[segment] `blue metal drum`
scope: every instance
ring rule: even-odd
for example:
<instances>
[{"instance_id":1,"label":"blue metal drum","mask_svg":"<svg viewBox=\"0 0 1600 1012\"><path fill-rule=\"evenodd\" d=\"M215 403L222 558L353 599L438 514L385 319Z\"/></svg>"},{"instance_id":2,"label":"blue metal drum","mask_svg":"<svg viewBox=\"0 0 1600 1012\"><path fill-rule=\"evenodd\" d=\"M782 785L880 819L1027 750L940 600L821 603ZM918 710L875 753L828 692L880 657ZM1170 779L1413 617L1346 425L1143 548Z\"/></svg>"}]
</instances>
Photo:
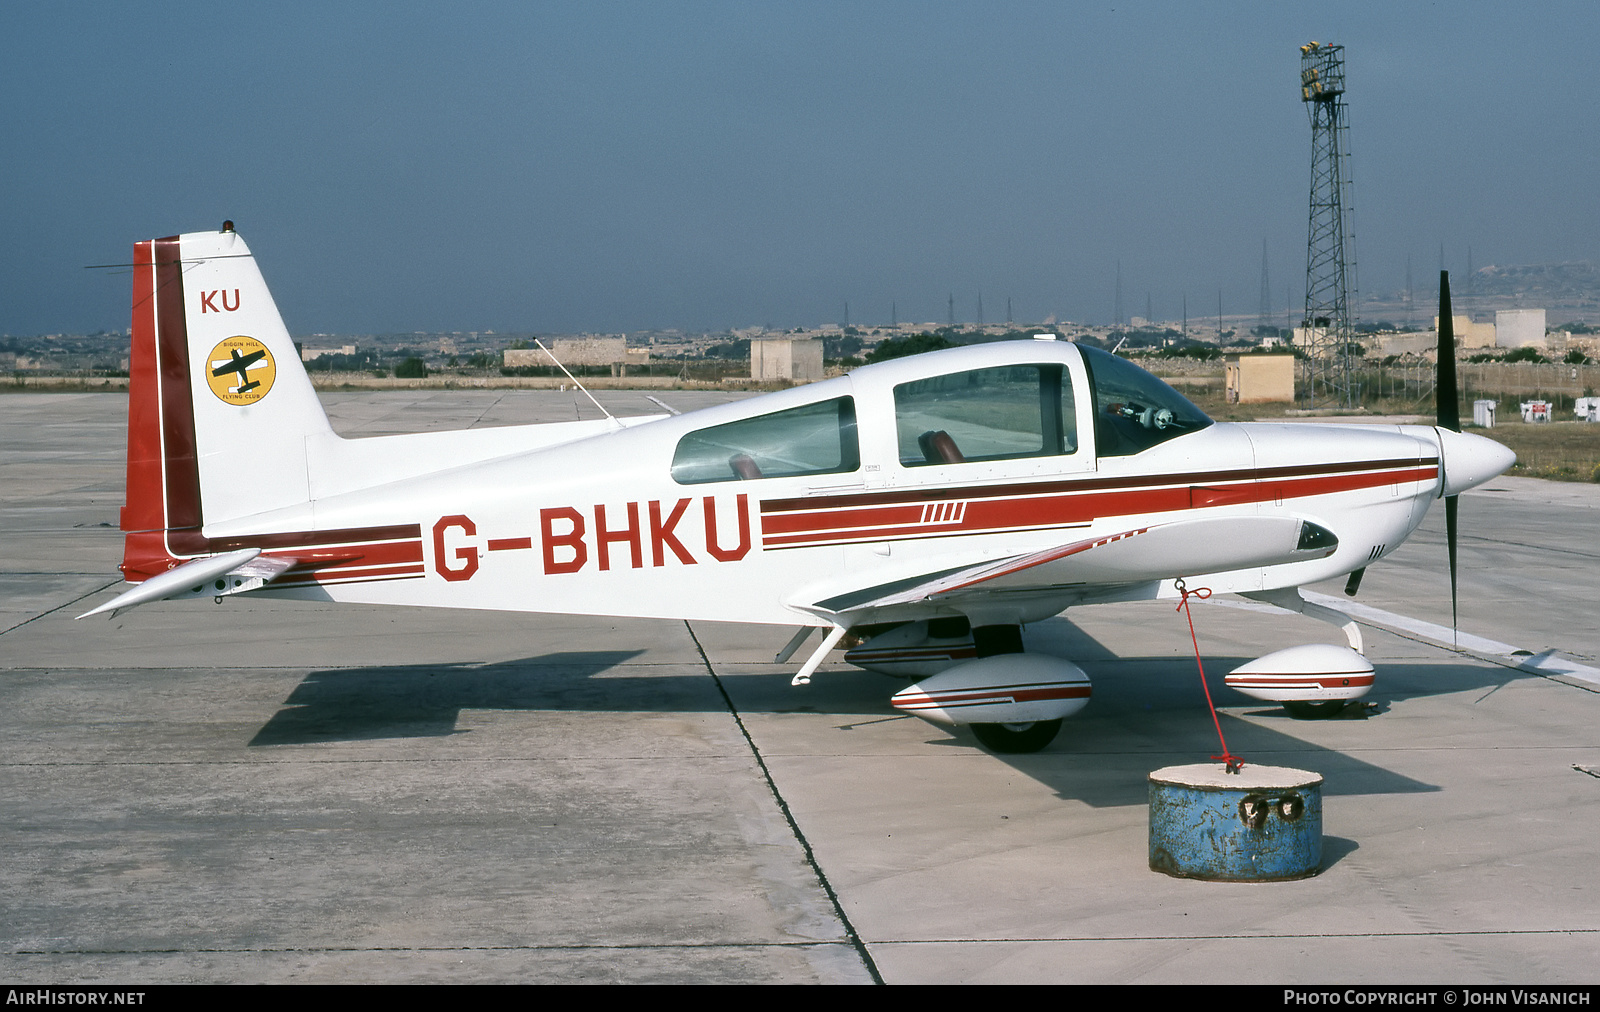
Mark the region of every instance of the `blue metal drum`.
<instances>
[{"instance_id":1,"label":"blue metal drum","mask_svg":"<svg viewBox=\"0 0 1600 1012\"><path fill-rule=\"evenodd\" d=\"M1149 774L1149 864L1152 870L1175 876L1223 881L1272 881L1305 878L1319 871L1322 846L1322 775L1297 769L1246 764L1238 774L1229 774L1221 762L1168 767Z\"/></svg>"}]
</instances>

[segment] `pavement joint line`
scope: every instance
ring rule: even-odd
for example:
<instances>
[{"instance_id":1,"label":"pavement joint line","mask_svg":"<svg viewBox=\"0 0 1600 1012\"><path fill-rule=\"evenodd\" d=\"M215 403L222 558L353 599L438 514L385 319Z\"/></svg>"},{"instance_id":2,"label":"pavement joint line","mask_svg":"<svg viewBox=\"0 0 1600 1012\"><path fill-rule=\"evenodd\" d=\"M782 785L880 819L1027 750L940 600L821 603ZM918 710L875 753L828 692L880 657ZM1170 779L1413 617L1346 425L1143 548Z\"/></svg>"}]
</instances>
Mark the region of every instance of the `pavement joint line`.
<instances>
[{"instance_id":1,"label":"pavement joint line","mask_svg":"<svg viewBox=\"0 0 1600 1012\"><path fill-rule=\"evenodd\" d=\"M238 671L264 672L329 671L357 671L393 665L374 664L222 665L176 665L160 664L139 666L131 665L36 665L12 667L12 671L61 672L133 672L152 671L173 672ZM469 662L441 661L407 666L418 669L431 667L471 673L487 667L521 664L531 660L526 658L513 661L477 661ZM688 662L624 662L613 667L640 668L670 668L675 667L696 668L699 666ZM560 665L535 664L534 667L559 667ZM613 677L603 673L596 678Z\"/></svg>"},{"instance_id":2,"label":"pavement joint line","mask_svg":"<svg viewBox=\"0 0 1600 1012\"><path fill-rule=\"evenodd\" d=\"M781 793L758 747L689 622L685 621L684 625L718 691L746 742L776 803L802 850L805 859L831 903L851 945L876 985L885 983L864 941L860 937L820 864L808 840L798 824L786 800Z\"/></svg>"},{"instance_id":3,"label":"pavement joint line","mask_svg":"<svg viewBox=\"0 0 1600 1012\"><path fill-rule=\"evenodd\" d=\"M225 954L514 952L562 951L683 951L729 949L809 949L850 945L845 941L765 941L653 943L534 943L513 945L221 947L145 949L13 949L9 956L123 956ZM986 938L901 938L877 940L874 944L887 946L966 945L1034 943L1113 943L1179 941L1244 941L1312 939L1391 939L1461 937L1526 937L1600 934L1600 928L1556 928L1548 929L1491 929L1381 932L1185 934L1114 936L1026 936Z\"/></svg>"},{"instance_id":4,"label":"pavement joint line","mask_svg":"<svg viewBox=\"0 0 1600 1012\"><path fill-rule=\"evenodd\" d=\"M1600 935L1600 927L1575 927L1577 928L1432 930L1351 932L1297 933L1291 932L1267 933L1128 935L1076 935L980 938L880 939L873 944L882 945L995 944L1014 943L1083 942L1148 942L1153 941L1258 940L1468 937L1515 937L1561 935Z\"/></svg>"},{"instance_id":5,"label":"pavement joint line","mask_svg":"<svg viewBox=\"0 0 1600 1012\"><path fill-rule=\"evenodd\" d=\"M0 769L46 768L171 767L193 766L198 767L232 766L251 767L280 765L287 766L322 765L342 766L358 764L421 764L425 765L461 763L610 762L721 762L741 759L743 755L730 753L699 756L664 757L659 755L614 756L568 755L549 757L513 757L404 759L400 758L371 759L361 758L330 760L308 759L281 760L275 759L247 760L117 760L62 762L20 762L0 763Z\"/></svg>"},{"instance_id":6,"label":"pavement joint line","mask_svg":"<svg viewBox=\"0 0 1600 1012\"><path fill-rule=\"evenodd\" d=\"M432 765L477 763L484 764L583 762L660 763L664 758L658 755L616 756L563 755L550 757L443 758L427 759L262 760L244 761L113 760L68 762L0 762L0 770L71 768L100 769L147 767L251 767L328 765L332 766L402 764ZM1600 746L1565 743L1551 746L1416 746L1401 748L1339 748L1337 753L1348 756L1365 755L1470 752L1566 752L1575 747L1586 748ZM885 757L881 752L796 752L770 754L773 759L852 759ZM1051 754L1098 758L1136 757L1142 760L1161 761L1163 753L1083 751ZM1310 745L1299 749L1252 750L1254 755L1291 757L1328 753L1327 747ZM671 757L671 761L681 763L725 762L742 758L737 754ZM927 757L933 760L970 761L973 757L952 755ZM1596 769L1573 766L1581 771L1600 778ZM916 753L895 753L890 757L905 758ZM1190 753L1173 753L1168 757L1177 760Z\"/></svg>"},{"instance_id":7,"label":"pavement joint line","mask_svg":"<svg viewBox=\"0 0 1600 1012\"><path fill-rule=\"evenodd\" d=\"M538 951L691 950L741 948L812 948L849 945L847 941L781 941L748 941L636 943L534 943L499 945L372 946L216 947L148 949L13 949L8 955L17 956L72 955L96 956L107 955L267 954L320 953Z\"/></svg>"},{"instance_id":8,"label":"pavement joint line","mask_svg":"<svg viewBox=\"0 0 1600 1012\"><path fill-rule=\"evenodd\" d=\"M1581 550L1568 548L1555 548L1548 544L1544 545L1532 544L1514 541L1505 538L1482 535L1473 535L1461 534L1459 541L1479 541L1492 545L1504 545L1544 552L1561 557L1573 556L1583 558L1600 559L1600 553L1586 552Z\"/></svg>"},{"instance_id":9,"label":"pavement joint line","mask_svg":"<svg viewBox=\"0 0 1600 1012\"><path fill-rule=\"evenodd\" d=\"M48 616L63 609L70 607L123 581L119 580L112 580L71 600L65 602L0 631L1 636L41 618Z\"/></svg>"}]
</instances>

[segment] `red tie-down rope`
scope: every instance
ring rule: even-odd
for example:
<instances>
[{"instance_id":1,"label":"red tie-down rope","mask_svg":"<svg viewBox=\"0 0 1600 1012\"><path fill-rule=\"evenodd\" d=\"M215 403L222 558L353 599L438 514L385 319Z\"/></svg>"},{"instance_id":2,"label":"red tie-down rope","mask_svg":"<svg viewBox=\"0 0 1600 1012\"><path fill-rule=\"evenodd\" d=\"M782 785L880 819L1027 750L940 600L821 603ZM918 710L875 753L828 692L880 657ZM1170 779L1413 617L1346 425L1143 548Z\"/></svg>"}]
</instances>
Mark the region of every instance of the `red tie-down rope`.
<instances>
[{"instance_id":1,"label":"red tie-down rope","mask_svg":"<svg viewBox=\"0 0 1600 1012\"><path fill-rule=\"evenodd\" d=\"M1201 682L1221 745L1222 754L1210 756L1212 760L1223 762L1228 773L1238 774L1244 763L1244 759L1231 754L1226 744L1214 704L1211 697L1195 632L1192 615L1189 608L1189 598L1192 596L1202 600L1208 599L1212 593L1210 588L1187 589L1183 578L1178 578L1175 582L1175 588L1182 596L1177 610L1182 610L1187 617Z\"/></svg>"}]
</instances>

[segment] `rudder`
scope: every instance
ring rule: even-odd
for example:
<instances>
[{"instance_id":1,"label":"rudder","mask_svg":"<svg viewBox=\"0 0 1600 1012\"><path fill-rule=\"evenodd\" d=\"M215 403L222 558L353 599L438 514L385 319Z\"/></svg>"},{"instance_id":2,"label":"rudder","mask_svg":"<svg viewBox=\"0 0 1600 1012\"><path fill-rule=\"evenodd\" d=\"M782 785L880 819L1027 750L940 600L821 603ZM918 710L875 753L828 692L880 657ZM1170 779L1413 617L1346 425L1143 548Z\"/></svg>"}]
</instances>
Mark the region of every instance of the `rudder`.
<instances>
[{"instance_id":1,"label":"rudder","mask_svg":"<svg viewBox=\"0 0 1600 1012\"><path fill-rule=\"evenodd\" d=\"M253 257L243 239L226 226L219 232L194 233L141 242L135 245L126 505L121 516L125 540L124 576L135 583L208 551L203 524L235 519L308 501L306 439L331 436L331 429Z\"/></svg>"}]
</instances>

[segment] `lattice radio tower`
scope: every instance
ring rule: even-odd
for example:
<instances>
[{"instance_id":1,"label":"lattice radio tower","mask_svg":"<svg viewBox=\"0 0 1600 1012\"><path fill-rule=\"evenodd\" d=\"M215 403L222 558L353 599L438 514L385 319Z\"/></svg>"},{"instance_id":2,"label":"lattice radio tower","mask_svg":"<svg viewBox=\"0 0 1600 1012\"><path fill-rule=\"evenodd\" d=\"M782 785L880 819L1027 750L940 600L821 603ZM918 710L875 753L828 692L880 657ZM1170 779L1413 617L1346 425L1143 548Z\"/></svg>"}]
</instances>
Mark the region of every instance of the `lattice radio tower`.
<instances>
[{"instance_id":1,"label":"lattice radio tower","mask_svg":"<svg viewBox=\"0 0 1600 1012\"><path fill-rule=\"evenodd\" d=\"M1301 93L1312 127L1312 147L1303 344L1307 401L1313 406L1320 400L1352 407L1357 403L1351 352L1355 334L1350 307L1356 294L1347 114L1343 98L1345 83L1343 46L1313 42L1301 47Z\"/></svg>"}]
</instances>

